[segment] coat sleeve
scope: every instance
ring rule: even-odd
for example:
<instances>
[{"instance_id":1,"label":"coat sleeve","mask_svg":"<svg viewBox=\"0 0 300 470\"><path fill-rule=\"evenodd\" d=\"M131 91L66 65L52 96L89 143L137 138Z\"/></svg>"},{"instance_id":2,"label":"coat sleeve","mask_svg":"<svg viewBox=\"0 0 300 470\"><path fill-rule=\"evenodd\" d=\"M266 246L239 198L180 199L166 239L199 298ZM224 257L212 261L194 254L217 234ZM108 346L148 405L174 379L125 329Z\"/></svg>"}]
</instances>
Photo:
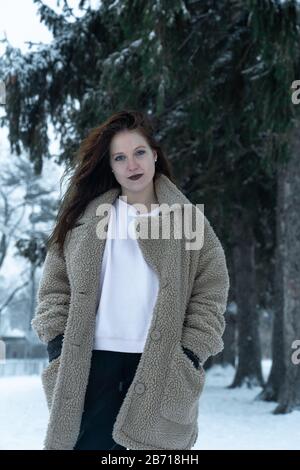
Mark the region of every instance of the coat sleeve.
<instances>
[{"instance_id":1,"label":"coat sleeve","mask_svg":"<svg viewBox=\"0 0 300 470\"><path fill-rule=\"evenodd\" d=\"M224 251L219 240L206 217L204 215L204 236L202 248L200 250L197 268L190 298L185 314L182 335L182 345L192 350L203 364L211 355L215 355L223 350L224 346L222 336L225 329L225 322L224 315L227 303L229 287L229 278Z\"/></svg>"},{"instance_id":2,"label":"coat sleeve","mask_svg":"<svg viewBox=\"0 0 300 470\"><path fill-rule=\"evenodd\" d=\"M50 246L47 252L43 268L43 272L38 289L37 296L37 304L34 317L31 322L31 326L41 341L46 344L57 336L63 334L66 326L70 303L70 285L65 262L64 256L60 254L56 242Z\"/></svg>"}]
</instances>

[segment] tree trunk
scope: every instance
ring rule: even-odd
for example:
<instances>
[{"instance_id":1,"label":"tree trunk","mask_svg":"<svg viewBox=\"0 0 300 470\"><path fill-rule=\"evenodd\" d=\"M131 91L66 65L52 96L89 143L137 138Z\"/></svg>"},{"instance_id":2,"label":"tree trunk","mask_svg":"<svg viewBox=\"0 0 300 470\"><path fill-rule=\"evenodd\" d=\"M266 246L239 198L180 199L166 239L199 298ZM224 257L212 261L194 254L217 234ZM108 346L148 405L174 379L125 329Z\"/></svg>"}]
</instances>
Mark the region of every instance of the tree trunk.
<instances>
[{"instance_id":1,"label":"tree trunk","mask_svg":"<svg viewBox=\"0 0 300 470\"><path fill-rule=\"evenodd\" d=\"M300 124L298 123L292 133L291 152L290 158L287 164L282 168L283 176L283 211L279 216L281 221L282 233L282 256L283 268L282 272L283 276L283 310L284 320L283 343L283 356L285 371L282 380L279 395L279 403L273 413L286 413L296 409L300 409L300 364L295 364L292 360L292 355L294 351L292 347L293 342L300 339L300 229L300 220L299 216L300 210L300 172L299 159L300 133Z\"/></svg>"},{"instance_id":2,"label":"tree trunk","mask_svg":"<svg viewBox=\"0 0 300 470\"><path fill-rule=\"evenodd\" d=\"M229 365L235 366L236 358L236 318L234 314L229 313L224 317L226 318L227 326L224 333L224 349L222 359L222 364L225 365L231 364Z\"/></svg>"},{"instance_id":3,"label":"tree trunk","mask_svg":"<svg viewBox=\"0 0 300 470\"><path fill-rule=\"evenodd\" d=\"M238 339L238 364L236 373L233 382L229 388L239 387L245 384L249 387L263 385L263 380L261 366L261 352L259 334L259 324L257 308L256 291L255 260L255 239L251 219L247 217L247 212L243 209L235 218L234 226L235 234L235 243L233 251L234 260L237 313Z\"/></svg>"},{"instance_id":4,"label":"tree trunk","mask_svg":"<svg viewBox=\"0 0 300 470\"><path fill-rule=\"evenodd\" d=\"M224 350L220 353L219 364L224 366L229 365L235 367L236 363L237 351L236 353L237 347L236 343L237 331L237 324L236 311L232 305L235 300L235 287L234 266L232 266L232 256L228 260L228 269L231 274L230 278L231 278L229 294L228 299L228 305L226 311L224 315L225 318L226 326L223 337L224 345Z\"/></svg>"},{"instance_id":5,"label":"tree trunk","mask_svg":"<svg viewBox=\"0 0 300 470\"><path fill-rule=\"evenodd\" d=\"M283 319L283 249L283 222L282 215L284 211L283 196L283 171L278 168L277 175L277 191L276 214L276 244L275 267L275 275L274 280L275 286L274 293L275 291L273 307L274 314L273 319L272 342L272 365L268 380L262 392L256 398L267 401L278 401L280 388L285 372L285 368L283 342L283 330L284 326Z\"/></svg>"},{"instance_id":6,"label":"tree trunk","mask_svg":"<svg viewBox=\"0 0 300 470\"><path fill-rule=\"evenodd\" d=\"M231 365L235 368L236 356L236 316L227 310L224 315L226 323L226 327L223 335L224 347L223 351L214 357L213 364L218 364L224 366Z\"/></svg>"}]
</instances>

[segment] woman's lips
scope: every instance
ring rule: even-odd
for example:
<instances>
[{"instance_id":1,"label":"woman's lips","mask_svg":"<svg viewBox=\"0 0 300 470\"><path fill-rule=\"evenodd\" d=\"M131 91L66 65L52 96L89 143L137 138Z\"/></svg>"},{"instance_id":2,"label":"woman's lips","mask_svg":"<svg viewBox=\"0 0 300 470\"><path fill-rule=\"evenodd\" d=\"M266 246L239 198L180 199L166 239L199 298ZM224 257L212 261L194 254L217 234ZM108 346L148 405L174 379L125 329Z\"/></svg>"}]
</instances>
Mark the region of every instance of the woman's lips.
<instances>
[{"instance_id":1,"label":"woman's lips","mask_svg":"<svg viewBox=\"0 0 300 470\"><path fill-rule=\"evenodd\" d=\"M142 174L137 174L139 175L134 175L128 178L134 181L135 180L141 179L140 178L144 175Z\"/></svg>"}]
</instances>

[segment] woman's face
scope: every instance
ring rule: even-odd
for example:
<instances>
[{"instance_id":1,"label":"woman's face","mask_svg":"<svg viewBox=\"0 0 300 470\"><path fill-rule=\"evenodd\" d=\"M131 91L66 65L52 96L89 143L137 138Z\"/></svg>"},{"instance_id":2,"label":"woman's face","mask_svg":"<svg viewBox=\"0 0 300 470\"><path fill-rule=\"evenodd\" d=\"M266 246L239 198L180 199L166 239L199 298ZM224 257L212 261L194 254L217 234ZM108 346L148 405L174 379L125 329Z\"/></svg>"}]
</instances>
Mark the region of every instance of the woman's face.
<instances>
[{"instance_id":1,"label":"woman's face","mask_svg":"<svg viewBox=\"0 0 300 470\"><path fill-rule=\"evenodd\" d=\"M156 152L152 150L142 135L136 131L123 130L117 133L112 139L110 145L110 164L115 177L122 187L124 192L139 192L144 190L152 181L155 171L155 160L157 156ZM137 174L143 174L138 180L131 180L129 177Z\"/></svg>"}]
</instances>

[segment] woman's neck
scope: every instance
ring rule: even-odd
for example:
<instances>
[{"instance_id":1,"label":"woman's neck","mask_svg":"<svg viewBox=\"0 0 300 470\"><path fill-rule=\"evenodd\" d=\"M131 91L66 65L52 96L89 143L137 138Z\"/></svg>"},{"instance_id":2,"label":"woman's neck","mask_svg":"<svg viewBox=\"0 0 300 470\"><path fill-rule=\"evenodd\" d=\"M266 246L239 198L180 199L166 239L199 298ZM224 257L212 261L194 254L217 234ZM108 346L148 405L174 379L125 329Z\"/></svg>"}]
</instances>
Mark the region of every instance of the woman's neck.
<instances>
[{"instance_id":1,"label":"woman's neck","mask_svg":"<svg viewBox=\"0 0 300 470\"><path fill-rule=\"evenodd\" d=\"M140 208L136 208L142 213L145 213L152 212L155 208L159 206L159 202L156 194L154 188L151 189L147 191L148 187L142 194L136 193L128 193L126 192L119 195L121 196L118 196L128 204L135 206L137 204L141 204L146 207L141 211ZM127 197L127 199L124 198Z\"/></svg>"}]
</instances>

